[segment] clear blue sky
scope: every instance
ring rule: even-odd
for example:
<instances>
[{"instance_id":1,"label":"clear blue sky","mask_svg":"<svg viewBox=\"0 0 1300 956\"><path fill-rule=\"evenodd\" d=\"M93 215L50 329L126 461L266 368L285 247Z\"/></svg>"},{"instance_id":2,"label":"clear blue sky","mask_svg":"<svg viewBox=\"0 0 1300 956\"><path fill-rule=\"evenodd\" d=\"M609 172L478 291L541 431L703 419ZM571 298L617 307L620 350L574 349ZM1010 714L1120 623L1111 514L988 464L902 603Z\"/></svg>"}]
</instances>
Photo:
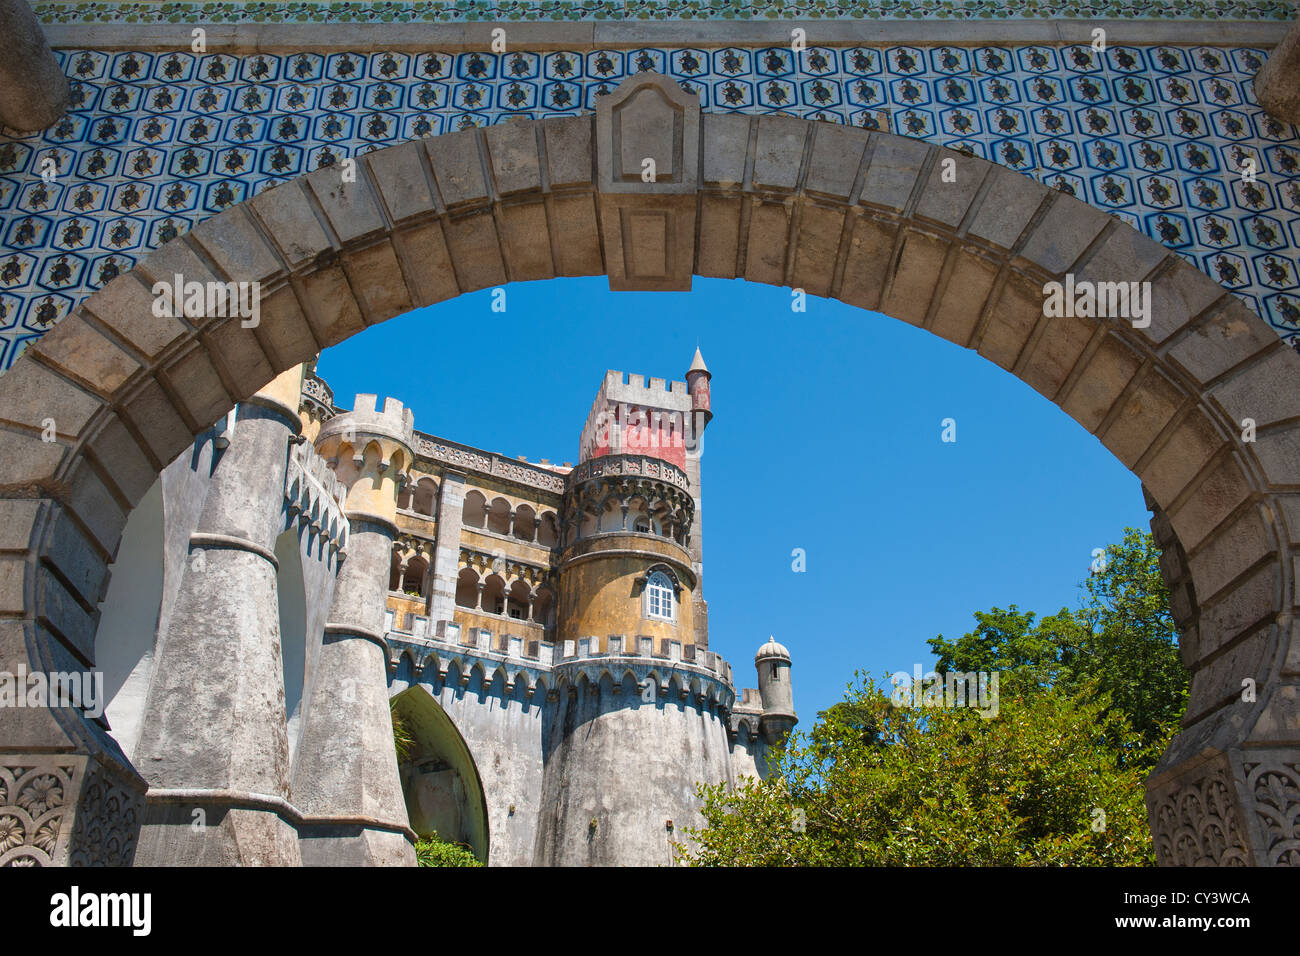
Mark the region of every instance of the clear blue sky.
<instances>
[{"instance_id":1,"label":"clear blue sky","mask_svg":"<svg viewBox=\"0 0 1300 956\"><path fill-rule=\"evenodd\" d=\"M984 358L904 323L810 296L805 314L791 313L789 289L696 277L692 293L613 293L599 276L508 285L506 313L493 313L488 289L395 318L325 352L317 368L346 408L357 391L394 396L413 408L417 429L511 456L576 462L579 433L606 368L682 381L698 340L711 371L714 418L704 438L705 594L709 602L711 647L732 662L739 685L755 686L753 654L770 633L790 648L801 729L810 729L816 713L841 698L855 668L883 674L933 664L925 640L940 633L952 639L971 629L973 611L1012 604L1044 614L1077 605L1093 549L1118 541L1125 526L1148 527L1139 482L1093 437L1032 389ZM956 419L957 442L941 443L941 420ZM805 549L807 572L792 571L792 549Z\"/></svg>"}]
</instances>

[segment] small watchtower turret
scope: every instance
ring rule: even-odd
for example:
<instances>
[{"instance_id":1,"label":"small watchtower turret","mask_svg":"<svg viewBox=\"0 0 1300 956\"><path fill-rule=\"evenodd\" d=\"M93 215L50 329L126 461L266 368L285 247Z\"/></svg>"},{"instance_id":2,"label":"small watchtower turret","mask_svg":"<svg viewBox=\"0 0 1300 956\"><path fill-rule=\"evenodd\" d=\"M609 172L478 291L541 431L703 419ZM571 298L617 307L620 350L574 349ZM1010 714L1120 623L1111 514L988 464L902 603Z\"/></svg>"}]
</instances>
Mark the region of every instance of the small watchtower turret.
<instances>
[{"instance_id":1,"label":"small watchtower turret","mask_svg":"<svg viewBox=\"0 0 1300 956\"><path fill-rule=\"evenodd\" d=\"M787 736L798 721L793 705L792 686L790 680L791 657L786 647L770 636L768 641L760 647L755 656L755 665L758 673L759 691L762 703L761 732L770 745L776 744Z\"/></svg>"},{"instance_id":2,"label":"small watchtower turret","mask_svg":"<svg viewBox=\"0 0 1300 956\"><path fill-rule=\"evenodd\" d=\"M712 418L710 388L711 376L698 346L691 365L686 374L686 380L691 399L692 411L696 413L697 426L701 431Z\"/></svg>"}]
</instances>

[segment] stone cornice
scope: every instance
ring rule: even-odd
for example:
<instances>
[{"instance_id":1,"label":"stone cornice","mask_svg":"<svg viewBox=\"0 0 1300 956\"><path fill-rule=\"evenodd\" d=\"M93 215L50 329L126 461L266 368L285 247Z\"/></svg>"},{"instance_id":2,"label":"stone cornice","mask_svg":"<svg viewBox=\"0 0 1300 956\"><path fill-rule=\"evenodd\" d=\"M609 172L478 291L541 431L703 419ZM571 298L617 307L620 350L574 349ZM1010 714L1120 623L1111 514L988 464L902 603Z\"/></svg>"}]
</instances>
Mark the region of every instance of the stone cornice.
<instances>
[{"instance_id":1,"label":"stone cornice","mask_svg":"<svg viewBox=\"0 0 1300 956\"><path fill-rule=\"evenodd\" d=\"M395 522L384 516L358 509L347 509L346 514L350 528L350 533L373 531L383 534L395 540L402 531Z\"/></svg>"},{"instance_id":2,"label":"stone cornice","mask_svg":"<svg viewBox=\"0 0 1300 956\"><path fill-rule=\"evenodd\" d=\"M323 634L333 636L336 640L357 639L365 640L378 645L387 657L389 649L383 635L358 625L341 622L327 622L323 628Z\"/></svg>"},{"instance_id":3,"label":"stone cornice","mask_svg":"<svg viewBox=\"0 0 1300 956\"><path fill-rule=\"evenodd\" d=\"M263 393L257 393L244 400L241 404L259 407L279 417L291 430L295 437L301 435L303 430L302 423L297 410L282 402L273 396Z\"/></svg>"},{"instance_id":4,"label":"stone cornice","mask_svg":"<svg viewBox=\"0 0 1300 956\"><path fill-rule=\"evenodd\" d=\"M673 566L675 570L689 582L689 586L693 589L695 585L695 577L688 564L668 556L658 554L654 552L632 549L611 549L578 555L565 561L561 566L561 570L565 570L588 561L597 559L623 557L632 557L649 560L657 559Z\"/></svg>"},{"instance_id":5,"label":"stone cornice","mask_svg":"<svg viewBox=\"0 0 1300 956\"><path fill-rule=\"evenodd\" d=\"M559 494L565 490L565 476L561 473L452 441L416 431L415 436L415 451L419 457L453 466L469 474L486 475L544 491Z\"/></svg>"}]
</instances>

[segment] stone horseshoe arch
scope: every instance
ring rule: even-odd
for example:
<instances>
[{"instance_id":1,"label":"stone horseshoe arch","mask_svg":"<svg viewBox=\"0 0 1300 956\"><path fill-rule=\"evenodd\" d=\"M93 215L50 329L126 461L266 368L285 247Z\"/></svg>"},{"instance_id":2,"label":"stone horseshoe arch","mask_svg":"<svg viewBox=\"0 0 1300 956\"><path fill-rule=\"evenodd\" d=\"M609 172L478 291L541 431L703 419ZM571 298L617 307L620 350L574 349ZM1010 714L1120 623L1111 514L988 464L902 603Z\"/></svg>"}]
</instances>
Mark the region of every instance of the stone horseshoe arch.
<instances>
[{"instance_id":1,"label":"stone horseshoe arch","mask_svg":"<svg viewBox=\"0 0 1300 956\"><path fill-rule=\"evenodd\" d=\"M504 124L380 149L356 160L354 182L330 167L282 184L199 225L96 293L34 345L0 381L0 583L0 664L8 670L75 670L93 665L97 608L127 515L156 477L209 424L285 370L379 321L462 293L515 281L606 274L615 289L684 289L695 274L790 286L893 316L979 352L1059 405L1142 479L1154 509L1192 690L1183 730L1147 784L1150 819L1161 863L1300 864L1295 792L1300 783L1300 641L1295 636L1295 555L1300 532L1300 359L1266 324L1210 278L1113 217L1001 167L912 139L786 117L705 113L670 80L640 73L600 101L596 115ZM34 767L59 777L64 811L44 846L19 848L38 863L129 861L144 785L103 728L72 710L25 709L5 717L14 751L0 756L0 778L12 788ZM1088 281L1149 281L1153 304L1149 327L1113 320L1043 317L1043 284L1069 274ZM179 274L188 280L260 282L260 325L246 330L237 318L157 318L150 287ZM656 159L653 182L642 176L647 156Z\"/></svg>"}]
</instances>

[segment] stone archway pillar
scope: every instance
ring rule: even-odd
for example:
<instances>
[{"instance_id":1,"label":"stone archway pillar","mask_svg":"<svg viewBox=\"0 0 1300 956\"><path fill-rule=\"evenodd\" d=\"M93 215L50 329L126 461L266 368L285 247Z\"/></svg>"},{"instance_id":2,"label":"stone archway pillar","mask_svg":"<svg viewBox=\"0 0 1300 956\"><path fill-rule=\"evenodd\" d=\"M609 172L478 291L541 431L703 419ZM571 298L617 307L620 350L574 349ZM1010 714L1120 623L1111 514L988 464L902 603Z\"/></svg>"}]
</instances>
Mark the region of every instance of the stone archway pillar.
<instances>
[{"instance_id":1,"label":"stone archway pillar","mask_svg":"<svg viewBox=\"0 0 1300 956\"><path fill-rule=\"evenodd\" d=\"M332 418L318 436L316 446L348 489L345 510L350 523L348 541L323 639L293 770L292 799L304 818L299 830L303 865L415 865L414 833L410 831L394 745L387 679L388 650L384 634L385 600L396 533L396 498L413 458L413 413L390 398L381 412L375 409L376 395L358 395L352 412Z\"/></svg>"},{"instance_id":2,"label":"stone archway pillar","mask_svg":"<svg viewBox=\"0 0 1300 956\"><path fill-rule=\"evenodd\" d=\"M1300 866L1300 801L1300 762L1296 757L1300 734L1300 659L1292 636L1294 613L1277 609L1272 568L1259 569L1230 598L1203 606L1198 600L1192 569L1199 556L1189 559L1169 516L1144 486L1147 506L1153 513L1151 529L1161 553L1161 571L1170 592L1170 607L1179 632L1182 661L1194 669L1185 724L1145 782L1148 818L1159 866ZM1225 648L1206 665L1198 663L1211 648ZM1267 511L1284 513L1285 505L1274 498ZM1267 624L1261 628L1254 615L1263 615Z\"/></svg>"},{"instance_id":3,"label":"stone archway pillar","mask_svg":"<svg viewBox=\"0 0 1300 956\"><path fill-rule=\"evenodd\" d=\"M0 123L20 132L35 132L51 126L66 110L70 96L70 86L46 40L34 13L25 0L0 0Z\"/></svg>"},{"instance_id":4,"label":"stone archway pillar","mask_svg":"<svg viewBox=\"0 0 1300 956\"><path fill-rule=\"evenodd\" d=\"M296 413L302 378L301 365L285 373L241 406L230 443L215 471L196 531L190 536L188 561L178 594L173 623L157 653L135 763L151 787L135 862L144 865L298 865L297 835L283 805L289 793L289 759L274 544L283 524L284 491L290 441L302 427Z\"/></svg>"},{"instance_id":5,"label":"stone archway pillar","mask_svg":"<svg viewBox=\"0 0 1300 956\"><path fill-rule=\"evenodd\" d=\"M1281 41L1271 52L1267 61L1257 74L1254 81L1254 88L1259 104L1268 112L1278 118L1291 123L1300 123L1300 21L1296 21Z\"/></svg>"}]
</instances>

